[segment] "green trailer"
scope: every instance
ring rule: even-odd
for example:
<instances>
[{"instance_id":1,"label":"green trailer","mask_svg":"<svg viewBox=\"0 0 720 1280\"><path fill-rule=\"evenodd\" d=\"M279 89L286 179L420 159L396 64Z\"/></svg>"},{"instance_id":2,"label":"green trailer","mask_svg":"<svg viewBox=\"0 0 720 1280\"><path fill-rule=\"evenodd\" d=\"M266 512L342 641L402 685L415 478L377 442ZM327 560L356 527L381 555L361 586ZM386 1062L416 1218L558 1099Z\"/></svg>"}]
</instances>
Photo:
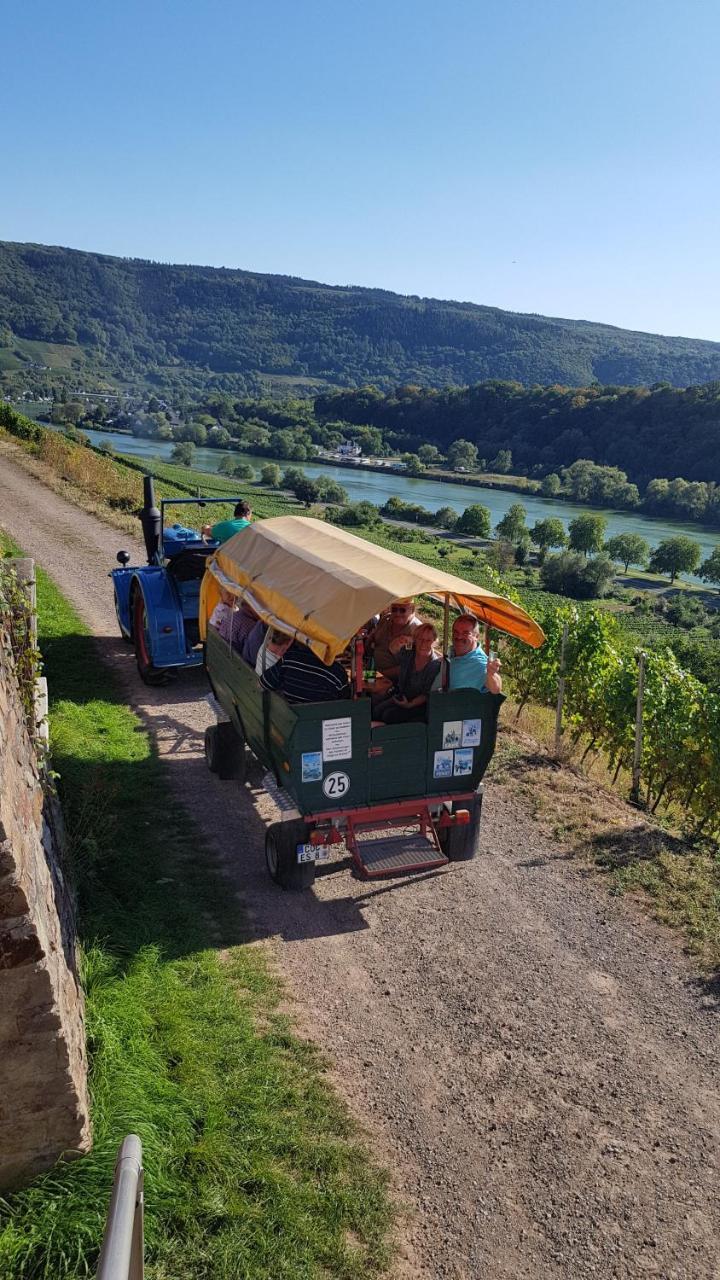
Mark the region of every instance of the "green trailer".
<instances>
[{"instance_id":1,"label":"green trailer","mask_svg":"<svg viewBox=\"0 0 720 1280\"><path fill-rule=\"evenodd\" d=\"M234 601L247 600L263 620L308 644L326 662L345 649L357 653L353 639L367 619L397 598L427 594L443 602L446 622L452 604L498 626L499 620L532 643L542 643L542 633L518 606L451 575L435 571L315 520L284 516L243 530L219 550L205 575L201 597L201 625L205 630L207 674L222 718L205 733L207 766L221 778L244 781L250 752L265 770L264 784L280 810L266 837L266 859L270 876L284 888L305 888L313 883L317 863L330 857L333 847L343 842L359 875L373 877L428 870L476 855L482 803L482 780L494 750L502 695L470 689L439 689L428 696L426 721L393 725L373 723L370 698L362 687L362 670L352 669L354 696L348 700L292 705L277 693L263 689L254 671L207 621L221 593Z\"/></svg>"}]
</instances>

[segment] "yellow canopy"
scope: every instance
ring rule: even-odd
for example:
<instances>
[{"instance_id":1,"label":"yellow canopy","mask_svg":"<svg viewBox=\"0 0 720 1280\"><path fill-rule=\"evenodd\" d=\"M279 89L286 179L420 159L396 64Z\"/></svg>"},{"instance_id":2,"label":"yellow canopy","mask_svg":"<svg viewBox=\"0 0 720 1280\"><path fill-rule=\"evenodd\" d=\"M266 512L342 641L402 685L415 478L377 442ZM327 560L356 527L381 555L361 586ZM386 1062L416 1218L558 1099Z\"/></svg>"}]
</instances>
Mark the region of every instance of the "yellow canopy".
<instances>
[{"instance_id":1,"label":"yellow canopy","mask_svg":"<svg viewBox=\"0 0 720 1280\"><path fill-rule=\"evenodd\" d=\"M448 599L451 604L478 617L481 621L538 648L545 640L542 630L521 607L470 582L375 545L329 523L306 517L285 516L256 522L227 540L210 560L202 582L199 619L201 636L205 639L207 621L220 598L221 588L234 596L246 599L262 620L291 634L310 646L321 660L329 664L370 617L385 610L395 600L425 594Z\"/></svg>"}]
</instances>

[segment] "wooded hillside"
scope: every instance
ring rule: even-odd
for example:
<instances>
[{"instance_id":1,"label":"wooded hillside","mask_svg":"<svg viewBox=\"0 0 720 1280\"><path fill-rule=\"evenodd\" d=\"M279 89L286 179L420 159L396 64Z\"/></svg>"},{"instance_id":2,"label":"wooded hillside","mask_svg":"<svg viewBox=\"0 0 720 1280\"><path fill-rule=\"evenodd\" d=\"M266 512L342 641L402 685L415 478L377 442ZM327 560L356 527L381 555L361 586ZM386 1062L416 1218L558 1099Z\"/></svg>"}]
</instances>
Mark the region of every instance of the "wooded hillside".
<instances>
[{"instance_id":1,"label":"wooded hillside","mask_svg":"<svg viewBox=\"0 0 720 1280\"><path fill-rule=\"evenodd\" d=\"M194 266L177 266L37 245L0 242L0 357L0 366L11 370L14 338L79 348L74 365L119 378L152 376L157 385L171 384L184 370L233 391L256 390L257 376L288 383L308 381L352 387L369 383L385 388L409 381L439 388L494 378L515 380L525 385L559 383L571 387L594 383L636 385L667 381L679 387L720 378L720 343L638 333L599 324L512 313L473 304L401 296L378 289L329 286L296 278Z\"/></svg>"}]
</instances>

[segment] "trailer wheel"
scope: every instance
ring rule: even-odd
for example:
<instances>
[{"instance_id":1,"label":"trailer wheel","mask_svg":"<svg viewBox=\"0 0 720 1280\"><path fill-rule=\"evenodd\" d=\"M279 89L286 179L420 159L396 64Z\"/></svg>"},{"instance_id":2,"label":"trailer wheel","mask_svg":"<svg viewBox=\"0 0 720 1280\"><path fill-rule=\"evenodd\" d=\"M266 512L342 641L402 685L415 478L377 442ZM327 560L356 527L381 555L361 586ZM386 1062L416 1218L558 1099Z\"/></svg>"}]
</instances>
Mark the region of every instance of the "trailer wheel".
<instances>
[{"instance_id":1,"label":"trailer wheel","mask_svg":"<svg viewBox=\"0 0 720 1280\"><path fill-rule=\"evenodd\" d=\"M477 792L474 796L470 805L470 821L463 825L455 825L440 829L439 834L442 851L450 862L469 860L473 859L476 855L478 847L480 822L482 805L482 792ZM456 807L466 807L464 803Z\"/></svg>"},{"instance_id":2,"label":"trailer wheel","mask_svg":"<svg viewBox=\"0 0 720 1280\"><path fill-rule=\"evenodd\" d=\"M165 683L168 677L167 671L154 665L151 658L149 645L146 608L142 592L138 587L135 591L133 599L133 637L137 668L142 681L149 686L157 686Z\"/></svg>"},{"instance_id":3,"label":"trailer wheel","mask_svg":"<svg viewBox=\"0 0 720 1280\"><path fill-rule=\"evenodd\" d=\"M310 828L301 820L273 823L267 830L265 844L266 863L270 877L283 888L289 890L303 890L311 887L315 879L315 862L297 864L297 844L307 843Z\"/></svg>"},{"instance_id":4,"label":"trailer wheel","mask_svg":"<svg viewBox=\"0 0 720 1280\"><path fill-rule=\"evenodd\" d=\"M223 780L235 779L241 783L245 781L247 765L247 753L245 740L237 732L231 722L222 722L206 728L204 739L205 758L209 769Z\"/></svg>"}]
</instances>

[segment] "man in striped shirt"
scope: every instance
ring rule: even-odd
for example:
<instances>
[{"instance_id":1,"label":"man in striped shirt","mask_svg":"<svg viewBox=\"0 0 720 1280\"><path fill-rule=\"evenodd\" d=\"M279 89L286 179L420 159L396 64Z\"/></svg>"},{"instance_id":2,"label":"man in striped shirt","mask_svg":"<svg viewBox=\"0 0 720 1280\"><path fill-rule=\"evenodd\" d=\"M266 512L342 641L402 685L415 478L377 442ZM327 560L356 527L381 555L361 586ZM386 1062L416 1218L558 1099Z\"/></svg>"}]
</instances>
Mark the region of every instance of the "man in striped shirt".
<instances>
[{"instance_id":1,"label":"man in striped shirt","mask_svg":"<svg viewBox=\"0 0 720 1280\"><path fill-rule=\"evenodd\" d=\"M321 662L308 647L295 641L280 660L260 677L260 683L263 688L280 693L290 703L316 703L348 697L350 690L347 672L337 660L329 666Z\"/></svg>"}]
</instances>

